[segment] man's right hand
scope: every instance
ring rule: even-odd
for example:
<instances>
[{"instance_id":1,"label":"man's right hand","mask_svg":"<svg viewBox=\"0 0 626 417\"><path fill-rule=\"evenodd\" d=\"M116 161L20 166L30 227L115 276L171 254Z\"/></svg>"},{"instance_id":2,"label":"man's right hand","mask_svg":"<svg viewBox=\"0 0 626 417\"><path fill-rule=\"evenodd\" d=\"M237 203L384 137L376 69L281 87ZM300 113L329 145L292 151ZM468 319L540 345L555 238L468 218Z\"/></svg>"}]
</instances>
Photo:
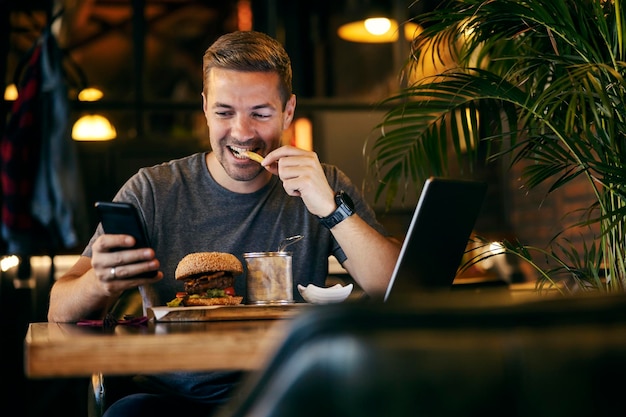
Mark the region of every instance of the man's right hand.
<instances>
[{"instance_id":1,"label":"man's right hand","mask_svg":"<svg viewBox=\"0 0 626 417\"><path fill-rule=\"evenodd\" d=\"M129 235L122 235L104 234L97 238L92 247L91 265L98 280L108 294L119 292L142 285L156 282L163 278L163 273L159 270L160 264L153 249L145 248L131 249L135 244L134 238ZM138 276L147 274L157 274L153 277Z\"/></svg>"},{"instance_id":2,"label":"man's right hand","mask_svg":"<svg viewBox=\"0 0 626 417\"><path fill-rule=\"evenodd\" d=\"M74 322L78 320L103 318L124 291L159 281L163 278L163 273L159 271L160 263L156 258L154 250L150 248L131 249L135 244L134 238L129 235L119 235L105 234L98 237L92 247L92 257L81 256L75 264L62 276L55 282L50 291L48 315L48 322ZM157 274L151 278L140 277L139 275L148 272Z\"/></svg>"}]
</instances>

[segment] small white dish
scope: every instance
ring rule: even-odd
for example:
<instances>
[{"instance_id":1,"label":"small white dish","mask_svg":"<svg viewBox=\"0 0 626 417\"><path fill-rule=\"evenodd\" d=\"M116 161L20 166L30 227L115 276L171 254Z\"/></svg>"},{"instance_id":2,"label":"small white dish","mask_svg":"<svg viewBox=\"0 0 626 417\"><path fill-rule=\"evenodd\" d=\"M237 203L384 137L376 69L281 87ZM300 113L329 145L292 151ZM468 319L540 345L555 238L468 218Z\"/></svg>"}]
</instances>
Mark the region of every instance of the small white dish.
<instances>
[{"instance_id":1,"label":"small white dish","mask_svg":"<svg viewBox=\"0 0 626 417\"><path fill-rule=\"evenodd\" d=\"M338 303L344 301L350 294L353 288L353 284L349 284L345 286L338 284L331 287L324 288L309 284L306 287L298 284L297 288L302 296L308 303L315 304L321 304Z\"/></svg>"}]
</instances>

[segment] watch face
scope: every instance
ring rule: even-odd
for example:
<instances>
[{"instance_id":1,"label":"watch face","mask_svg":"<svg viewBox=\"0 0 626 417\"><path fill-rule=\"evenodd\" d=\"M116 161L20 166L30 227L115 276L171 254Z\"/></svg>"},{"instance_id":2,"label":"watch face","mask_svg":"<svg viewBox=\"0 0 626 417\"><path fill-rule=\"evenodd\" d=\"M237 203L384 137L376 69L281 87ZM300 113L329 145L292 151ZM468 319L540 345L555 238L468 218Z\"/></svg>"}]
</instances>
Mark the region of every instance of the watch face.
<instances>
[{"instance_id":1,"label":"watch face","mask_svg":"<svg viewBox=\"0 0 626 417\"><path fill-rule=\"evenodd\" d=\"M339 207L341 204L345 204L352 212L354 209L354 204L352 200L348 194L343 191L339 191L336 195L336 203Z\"/></svg>"}]
</instances>

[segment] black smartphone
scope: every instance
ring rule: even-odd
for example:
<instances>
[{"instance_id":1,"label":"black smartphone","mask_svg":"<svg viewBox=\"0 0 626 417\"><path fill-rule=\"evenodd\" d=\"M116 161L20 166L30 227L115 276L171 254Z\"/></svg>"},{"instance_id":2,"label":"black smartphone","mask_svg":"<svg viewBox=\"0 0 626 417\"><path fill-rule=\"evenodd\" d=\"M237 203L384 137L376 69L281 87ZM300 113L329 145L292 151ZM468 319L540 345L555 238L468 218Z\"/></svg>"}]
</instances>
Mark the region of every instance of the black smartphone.
<instances>
[{"instance_id":1,"label":"black smartphone","mask_svg":"<svg viewBox=\"0 0 626 417\"><path fill-rule=\"evenodd\" d=\"M132 204L120 202L104 202L100 201L95 203L96 208L105 233L110 234L125 234L133 236L136 241L135 248L147 247L149 246L145 231L136 208Z\"/></svg>"},{"instance_id":2,"label":"black smartphone","mask_svg":"<svg viewBox=\"0 0 626 417\"><path fill-rule=\"evenodd\" d=\"M100 201L95 203L96 208L105 233L110 234L125 234L133 236L136 242L135 248L149 247L146 233L136 208L132 205L128 203L118 202L104 202ZM159 272L155 271L151 271L137 275L140 277L153 277Z\"/></svg>"}]
</instances>

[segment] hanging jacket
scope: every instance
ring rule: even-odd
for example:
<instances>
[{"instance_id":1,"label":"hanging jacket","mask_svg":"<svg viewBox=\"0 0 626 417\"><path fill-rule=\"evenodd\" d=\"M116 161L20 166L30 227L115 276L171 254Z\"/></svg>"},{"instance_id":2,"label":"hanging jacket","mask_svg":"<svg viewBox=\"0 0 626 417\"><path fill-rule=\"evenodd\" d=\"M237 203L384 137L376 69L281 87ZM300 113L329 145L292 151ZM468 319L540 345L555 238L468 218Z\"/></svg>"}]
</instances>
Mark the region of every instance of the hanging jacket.
<instances>
[{"instance_id":1,"label":"hanging jacket","mask_svg":"<svg viewBox=\"0 0 626 417\"><path fill-rule=\"evenodd\" d=\"M12 108L6 131L0 143L0 176L2 188L2 236L4 253L26 256L41 253L54 253L61 249L74 248L86 234L86 219L84 199L75 146L71 139L68 126L69 116L67 93L63 75L61 52L48 25L29 53L29 57L21 79L18 84L19 95Z\"/></svg>"}]
</instances>

